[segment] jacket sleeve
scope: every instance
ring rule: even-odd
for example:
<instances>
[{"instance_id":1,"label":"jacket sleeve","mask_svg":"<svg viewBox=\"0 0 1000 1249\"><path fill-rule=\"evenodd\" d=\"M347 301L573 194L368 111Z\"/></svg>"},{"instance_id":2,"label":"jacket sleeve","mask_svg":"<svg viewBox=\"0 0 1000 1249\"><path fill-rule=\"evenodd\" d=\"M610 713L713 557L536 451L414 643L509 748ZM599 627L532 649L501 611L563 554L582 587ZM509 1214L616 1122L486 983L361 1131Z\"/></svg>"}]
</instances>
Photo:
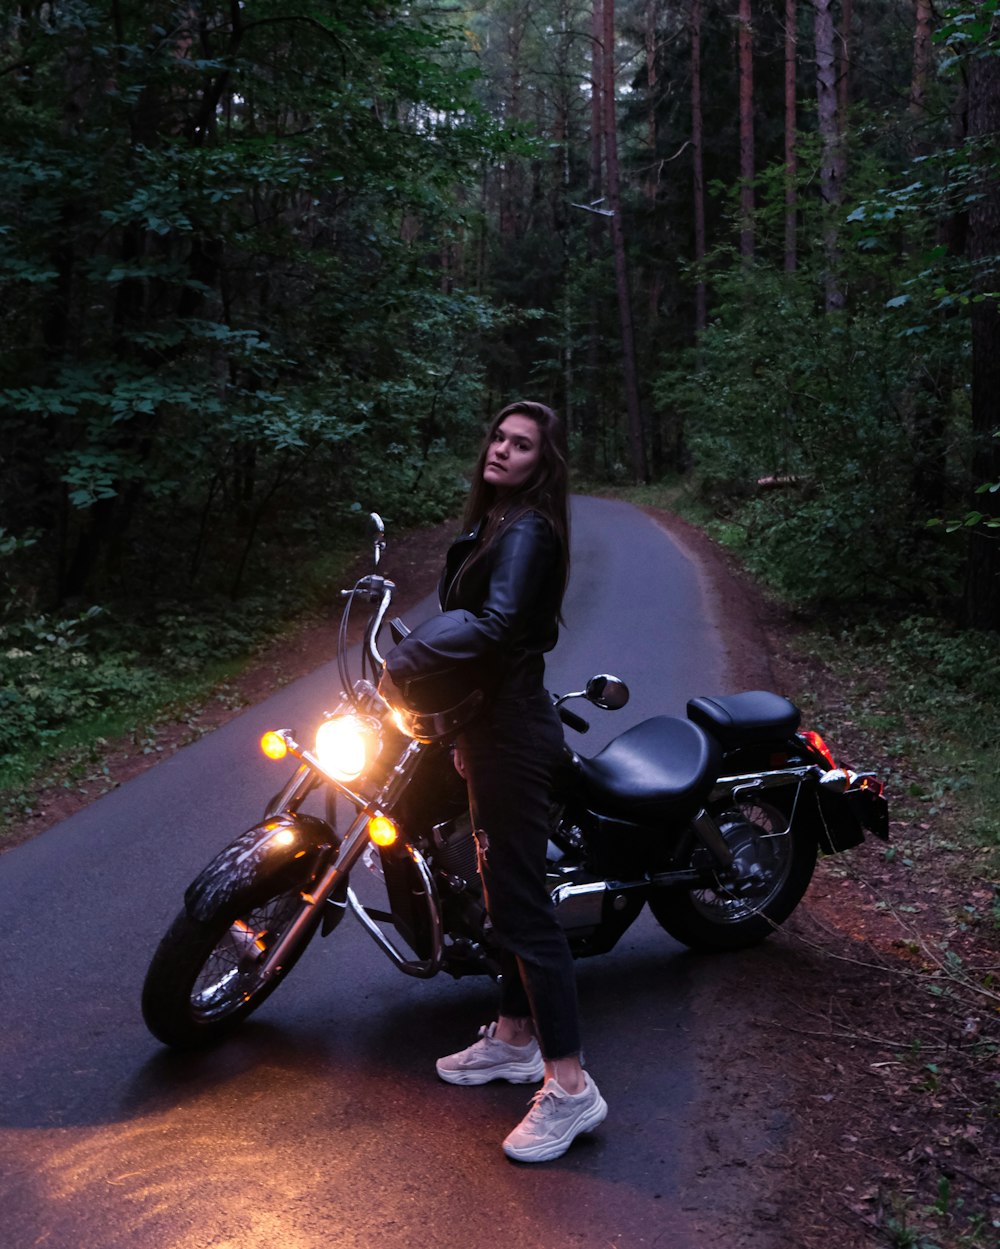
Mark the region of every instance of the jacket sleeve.
<instances>
[{"instance_id":1,"label":"jacket sleeve","mask_svg":"<svg viewBox=\"0 0 1000 1249\"><path fill-rule=\"evenodd\" d=\"M546 519L533 512L518 519L500 536L490 556L492 564L488 589L482 607L476 612L464 610L445 611L418 626L389 653L386 663L391 677L405 692L409 683L473 661L499 659L516 644L525 626L549 587L556 568L557 551L555 537Z\"/></svg>"}]
</instances>

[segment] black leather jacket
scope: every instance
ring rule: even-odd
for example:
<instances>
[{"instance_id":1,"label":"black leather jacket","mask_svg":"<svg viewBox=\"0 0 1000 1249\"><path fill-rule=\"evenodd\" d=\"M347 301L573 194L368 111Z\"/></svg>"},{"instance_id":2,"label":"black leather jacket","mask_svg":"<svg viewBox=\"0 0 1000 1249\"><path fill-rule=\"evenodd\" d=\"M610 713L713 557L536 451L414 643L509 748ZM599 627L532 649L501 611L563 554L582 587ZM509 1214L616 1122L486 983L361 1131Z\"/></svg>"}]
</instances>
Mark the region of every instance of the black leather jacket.
<instances>
[{"instance_id":1,"label":"black leather jacket","mask_svg":"<svg viewBox=\"0 0 1000 1249\"><path fill-rule=\"evenodd\" d=\"M417 627L387 655L388 672L413 707L426 711L452 706L472 688L483 687L496 695L533 693L543 687L544 655L556 645L561 588L558 542L548 521L538 513L528 511L503 530L484 557L466 567L480 540L482 525L458 538L449 550L438 591L442 612Z\"/></svg>"}]
</instances>

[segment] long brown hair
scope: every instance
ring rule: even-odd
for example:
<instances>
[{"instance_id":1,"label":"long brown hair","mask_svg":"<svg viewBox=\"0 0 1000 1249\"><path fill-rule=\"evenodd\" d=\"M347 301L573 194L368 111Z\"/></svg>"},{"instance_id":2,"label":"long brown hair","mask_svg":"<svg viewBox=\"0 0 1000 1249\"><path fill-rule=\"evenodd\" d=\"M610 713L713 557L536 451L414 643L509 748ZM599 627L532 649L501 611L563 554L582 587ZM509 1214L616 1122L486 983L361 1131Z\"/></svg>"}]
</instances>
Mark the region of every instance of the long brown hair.
<instances>
[{"instance_id":1,"label":"long brown hair","mask_svg":"<svg viewBox=\"0 0 1000 1249\"><path fill-rule=\"evenodd\" d=\"M506 528L528 511L538 512L549 522L559 546L561 585L560 601L569 577L568 458L566 430L563 421L554 410L539 402L519 400L505 406L493 419L477 459L463 520L464 530L469 531L482 521L483 530L477 552L466 567L478 561ZM541 454L534 470L525 484L512 493L499 492L494 485L485 481L483 474L490 447L497 429L505 418L516 414L530 419L539 430Z\"/></svg>"}]
</instances>

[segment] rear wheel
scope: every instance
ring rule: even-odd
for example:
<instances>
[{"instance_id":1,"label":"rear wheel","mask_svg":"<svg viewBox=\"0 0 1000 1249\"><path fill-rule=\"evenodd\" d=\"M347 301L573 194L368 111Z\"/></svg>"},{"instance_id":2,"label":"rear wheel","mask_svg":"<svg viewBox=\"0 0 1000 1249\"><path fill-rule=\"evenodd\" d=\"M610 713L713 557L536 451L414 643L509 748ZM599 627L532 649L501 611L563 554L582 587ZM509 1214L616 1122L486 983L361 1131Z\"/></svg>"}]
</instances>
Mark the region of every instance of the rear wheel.
<instances>
[{"instance_id":1,"label":"rear wheel","mask_svg":"<svg viewBox=\"0 0 1000 1249\"><path fill-rule=\"evenodd\" d=\"M713 884L693 889L667 888L651 892L649 906L660 925L677 940L695 950L734 950L749 947L762 941L791 914L808 888L815 866L817 849L814 838L789 828L789 818L783 803L757 800L732 810L714 814L723 836L734 857L731 868L717 871Z\"/></svg>"},{"instance_id":2,"label":"rear wheel","mask_svg":"<svg viewBox=\"0 0 1000 1249\"><path fill-rule=\"evenodd\" d=\"M160 943L147 973L142 996L142 1012L149 1030L163 1043L180 1048L196 1048L216 1042L259 1007L289 973L315 932L320 915L311 918L308 930L283 967L265 981L260 974L265 959L302 909L300 886L289 884L287 878L272 880L249 899L224 906L208 920L197 920L182 910Z\"/></svg>"}]
</instances>

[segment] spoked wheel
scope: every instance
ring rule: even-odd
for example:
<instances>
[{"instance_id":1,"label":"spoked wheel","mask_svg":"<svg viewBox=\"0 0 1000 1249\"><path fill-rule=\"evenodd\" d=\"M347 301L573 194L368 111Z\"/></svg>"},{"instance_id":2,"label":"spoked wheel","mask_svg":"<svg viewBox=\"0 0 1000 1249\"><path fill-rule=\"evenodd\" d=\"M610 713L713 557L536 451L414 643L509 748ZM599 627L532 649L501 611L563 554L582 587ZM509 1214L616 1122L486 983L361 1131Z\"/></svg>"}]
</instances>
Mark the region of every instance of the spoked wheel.
<instances>
[{"instance_id":1,"label":"spoked wheel","mask_svg":"<svg viewBox=\"0 0 1000 1249\"><path fill-rule=\"evenodd\" d=\"M225 907L205 922L192 917L184 910L178 915L154 954L143 988L142 1012L151 1033L166 1044L181 1048L193 1048L214 1043L260 1006L291 970L314 933L320 918L316 914L302 940L283 966L265 982L260 974L265 959L302 909L300 886L274 881L251 900Z\"/></svg>"},{"instance_id":2,"label":"spoked wheel","mask_svg":"<svg viewBox=\"0 0 1000 1249\"><path fill-rule=\"evenodd\" d=\"M756 800L731 811L715 814L722 834L734 857L731 868L717 871L712 884L692 889L661 889L650 894L649 905L659 924L675 939L697 950L732 950L748 947L763 940L792 913L807 889L815 867L816 847L814 839L790 828L788 813L775 803Z\"/></svg>"}]
</instances>

